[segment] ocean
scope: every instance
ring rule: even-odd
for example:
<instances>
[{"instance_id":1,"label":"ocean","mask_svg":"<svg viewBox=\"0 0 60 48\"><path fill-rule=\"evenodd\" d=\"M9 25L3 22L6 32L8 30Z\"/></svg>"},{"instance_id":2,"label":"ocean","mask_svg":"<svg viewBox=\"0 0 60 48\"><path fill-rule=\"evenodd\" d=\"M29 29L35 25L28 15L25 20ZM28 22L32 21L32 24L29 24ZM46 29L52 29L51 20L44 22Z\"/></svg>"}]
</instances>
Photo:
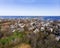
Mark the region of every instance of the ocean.
<instances>
[{"instance_id":1,"label":"ocean","mask_svg":"<svg viewBox=\"0 0 60 48\"><path fill-rule=\"evenodd\" d=\"M60 20L60 16L0 16L0 18L42 18L46 20L47 19L59 20Z\"/></svg>"}]
</instances>

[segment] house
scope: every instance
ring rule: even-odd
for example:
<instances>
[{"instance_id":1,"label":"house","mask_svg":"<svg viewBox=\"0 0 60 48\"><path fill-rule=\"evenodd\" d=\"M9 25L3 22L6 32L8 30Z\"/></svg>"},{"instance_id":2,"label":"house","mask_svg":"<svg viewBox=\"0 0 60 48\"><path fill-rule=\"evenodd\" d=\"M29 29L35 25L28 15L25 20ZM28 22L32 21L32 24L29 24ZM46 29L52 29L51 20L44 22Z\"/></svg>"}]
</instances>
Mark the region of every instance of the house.
<instances>
[{"instance_id":1,"label":"house","mask_svg":"<svg viewBox=\"0 0 60 48\"><path fill-rule=\"evenodd\" d=\"M41 29L39 30L44 31L45 29L45 27L41 27Z\"/></svg>"},{"instance_id":2,"label":"house","mask_svg":"<svg viewBox=\"0 0 60 48\"><path fill-rule=\"evenodd\" d=\"M14 25L10 25L10 28L13 29L16 27Z\"/></svg>"},{"instance_id":3,"label":"house","mask_svg":"<svg viewBox=\"0 0 60 48\"><path fill-rule=\"evenodd\" d=\"M23 32L24 30L24 28L17 28L18 31Z\"/></svg>"},{"instance_id":4,"label":"house","mask_svg":"<svg viewBox=\"0 0 60 48\"><path fill-rule=\"evenodd\" d=\"M53 32L53 28L49 28L50 31Z\"/></svg>"},{"instance_id":5,"label":"house","mask_svg":"<svg viewBox=\"0 0 60 48\"><path fill-rule=\"evenodd\" d=\"M35 33L39 32L39 29L36 28L33 32Z\"/></svg>"},{"instance_id":6,"label":"house","mask_svg":"<svg viewBox=\"0 0 60 48\"><path fill-rule=\"evenodd\" d=\"M18 24L19 27L24 28L25 24L21 23L22 24Z\"/></svg>"},{"instance_id":7,"label":"house","mask_svg":"<svg viewBox=\"0 0 60 48\"><path fill-rule=\"evenodd\" d=\"M17 31L15 29L11 32L13 32Z\"/></svg>"},{"instance_id":8,"label":"house","mask_svg":"<svg viewBox=\"0 0 60 48\"><path fill-rule=\"evenodd\" d=\"M31 31L35 28L33 27L28 27L28 30Z\"/></svg>"},{"instance_id":9,"label":"house","mask_svg":"<svg viewBox=\"0 0 60 48\"><path fill-rule=\"evenodd\" d=\"M58 41L60 40L60 36L58 36L55 38L57 42Z\"/></svg>"}]
</instances>

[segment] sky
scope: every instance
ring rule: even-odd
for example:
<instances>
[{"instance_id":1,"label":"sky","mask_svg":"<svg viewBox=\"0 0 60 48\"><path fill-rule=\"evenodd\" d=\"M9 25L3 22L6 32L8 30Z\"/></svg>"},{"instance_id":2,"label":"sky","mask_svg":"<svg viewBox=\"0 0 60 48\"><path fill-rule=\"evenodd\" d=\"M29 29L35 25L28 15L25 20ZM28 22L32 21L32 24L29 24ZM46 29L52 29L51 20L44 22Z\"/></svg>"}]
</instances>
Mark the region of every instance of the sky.
<instances>
[{"instance_id":1,"label":"sky","mask_svg":"<svg viewBox=\"0 0 60 48\"><path fill-rule=\"evenodd\" d=\"M15 15L20 16L31 16L29 15L34 16L56 16L60 15L60 0L0 0L0 16L5 16L3 15L7 16L12 15L17 16Z\"/></svg>"}]
</instances>

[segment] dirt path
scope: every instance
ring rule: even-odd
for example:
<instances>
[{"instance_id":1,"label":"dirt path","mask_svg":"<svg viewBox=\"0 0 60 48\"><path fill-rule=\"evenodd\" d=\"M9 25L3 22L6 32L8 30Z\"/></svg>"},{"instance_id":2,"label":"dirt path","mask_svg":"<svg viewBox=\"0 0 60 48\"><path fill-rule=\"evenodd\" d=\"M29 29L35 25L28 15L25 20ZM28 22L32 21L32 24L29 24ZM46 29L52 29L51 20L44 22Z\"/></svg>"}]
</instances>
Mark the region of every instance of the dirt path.
<instances>
[{"instance_id":1,"label":"dirt path","mask_svg":"<svg viewBox=\"0 0 60 48\"><path fill-rule=\"evenodd\" d=\"M30 48L32 47L28 44L23 43L21 44L20 44L12 48Z\"/></svg>"}]
</instances>

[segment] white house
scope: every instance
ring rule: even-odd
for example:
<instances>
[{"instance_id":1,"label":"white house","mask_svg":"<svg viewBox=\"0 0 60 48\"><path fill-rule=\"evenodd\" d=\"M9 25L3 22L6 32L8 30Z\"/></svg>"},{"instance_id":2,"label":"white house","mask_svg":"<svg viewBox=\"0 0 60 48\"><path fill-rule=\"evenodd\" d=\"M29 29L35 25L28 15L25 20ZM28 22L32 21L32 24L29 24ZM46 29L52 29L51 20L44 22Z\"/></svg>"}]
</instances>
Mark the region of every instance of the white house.
<instances>
[{"instance_id":1,"label":"white house","mask_svg":"<svg viewBox=\"0 0 60 48\"><path fill-rule=\"evenodd\" d=\"M19 27L23 28L25 25L26 24L19 24L18 23Z\"/></svg>"},{"instance_id":2,"label":"white house","mask_svg":"<svg viewBox=\"0 0 60 48\"><path fill-rule=\"evenodd\" d=\"M43 27L41 27L41 31L44 31L46 29Z\"/></svg>"},{"instance_id":3,"label":"white house","mask_svg":"<svg viewBox=\"0 0 60 48\"><path fill-rule=\"evenodd\" d=\"M39 29L36 29L32 32L36 33L39 32Z\"/></svg>"},{"instance_id":4,"label":"white house","mask_svg":"<svg viewBox=\"0 0 60 48\"><path fill-rule=\"evenodd\" d=\"M57 42L58 41L60 40L60 36L59 36L55 38Z\"/></svg>"}]
</instances>

